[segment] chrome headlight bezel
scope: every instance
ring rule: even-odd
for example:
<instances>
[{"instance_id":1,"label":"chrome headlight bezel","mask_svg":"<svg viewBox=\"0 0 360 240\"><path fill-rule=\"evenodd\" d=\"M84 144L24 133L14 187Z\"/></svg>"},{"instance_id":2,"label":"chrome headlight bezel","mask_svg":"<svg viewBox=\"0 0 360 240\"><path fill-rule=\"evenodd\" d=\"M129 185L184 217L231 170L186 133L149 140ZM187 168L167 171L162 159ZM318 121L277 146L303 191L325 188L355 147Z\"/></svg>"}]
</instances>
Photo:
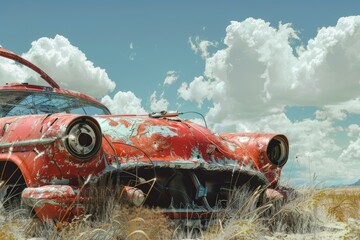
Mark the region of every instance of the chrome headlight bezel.
<instances>
[{"instance_id":1,"label":"chrome headlight bezel","mask_svg":"<svg viewBox=\"0 0 360 240\"><path fill-rule=\"evenodd\" d=\"M270 162L277 166L281 167L281 166L285 165L288 159L289 151L288 141L280 136L276 136L270 140L267 146L266 154Z\"/></svg>"},{"instance_id":2,"label":"chrome headlight bezel","mask_svg":"<svg viewBox=\"0 0 360 240\"><path fill-rule=\"evenodd\" d=\"M102 134L100 128L96 122L89 118L85 117L77 119L70 124L67 129L66 134L67 136L65 142L66 147L68 152L73 156L83 161L85 161L91 158L97 154L100 149L102 141Z\"/></svg>"}]
</instances>

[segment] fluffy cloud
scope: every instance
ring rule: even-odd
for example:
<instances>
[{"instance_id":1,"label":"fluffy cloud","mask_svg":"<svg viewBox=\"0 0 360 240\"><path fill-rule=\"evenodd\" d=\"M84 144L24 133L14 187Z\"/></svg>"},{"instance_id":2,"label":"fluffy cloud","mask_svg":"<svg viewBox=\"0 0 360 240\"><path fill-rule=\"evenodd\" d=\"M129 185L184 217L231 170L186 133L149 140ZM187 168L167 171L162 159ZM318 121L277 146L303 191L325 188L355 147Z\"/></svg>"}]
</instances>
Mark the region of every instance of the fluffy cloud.
<instances>
[{"instance_id":1,"label":"fluffy cloud","mask_svg":"<svg viewBox=\"0 0 360 240\"><path fill-rule=\"evenodd\" d=\"M6 83L19 82L25 82L28 78L29 77L27 72L20 66L13 61L2 57L0 57L0 83L1 85L5 85Z\"/></svg>"},{"instance_id":2,"label":"fluffy cloud","mask_svg":"<svg viewBox=\"0 0 360 240\"><path fill-rule=\"evenodd\" d=\"M354 159L360 159L360 138L359 138L355 141L351 141L347 148L343 151L339 158L339 160L341 160L352 165L357 166L355 169L358 170L360 169L360 161L354 161Z\"/></svg>"},{"instance_id":3,"label":"fluffy cloud","mask_svg":"<svg viewBox=\"0 0 360 240\"><path fill-rule=\"evenodd\" d=\"M282 107L286 105L299 106L322 106L328 104L335 104L357 98L360 90L360 83L358 79L360 72L360 58L357 53L360 46L360 17L340 18L336 27L321 28L314 39L310 40L307 46L296 56L290 44L291 40L297 37L296 32L289 24L279 25L278 29L273 28L266 21L249 18L242 22L232 22L227 28L224 43L227 47L218 51L213 55L206 58L206 64L202 86L207 85L199 97L192 93L199 91L199 78L195 78L189 86L185 85L179 90L179 95L187 100L193 100L199 103L204 99L211 97L215 105L219 103L221 111L216 114L232 118L244 117L244 113L249 118L256 116L271 113L275 110L282 111ZM237 108L237 114L232 110ZM204 91L208 91L205 95Z\"/></svg>"},{"instance_id":4,"label":"fluffy cloud","mask_svg":"<svg viewBox=\"0 0 360 240\"><path fill-rule=\"evenodd\" d=\"M188 41L192 50L196 53L200 52L201 56L201 57L205 59L209 57L210 53L209 55L208 48L211 46L215 47L219 44L217 42L213 42L205 40L202 40L202 42L198 36L195 38L195 42L194 43L191 37L189 37Z\"/></svg>"},{"instance_id":5,"label":"fluffy cloud","mask_svg":"<svg viewBox=\"0 0 360 240\"><path fill-rule=\"evenodd\" d=\"M228 119L237 119L241 116L247 115L249 117L257 116L272 107L282 107L277 106L279 99L284 93L286 88L290 88L289 70L292 62L296 60L292 53L292 49L289 45L289 38L296 36L294 30L288 25L280 25L278 30L271 27L267 23L262 20L257 20L250 18L241 23L237 22L233 22L226 28L227 34L224 41L227 48L217 51L213 56L206 58L205 76L206 80L201 82L202 90L198 87L200 82L198 77L188 87L179 89L180 96L187 96L187 99L194 100L199 103L205 98L211 98L215 106L212 110L213 115ZM191 94L201 90L201 95ZM271 94L274 91L280 94ZM217 118L213 120L217 123Z\"/></svg>"},{"instance_id":6,"label":"fluffy cloud","mask_svg":"<svg viewBox=\"0 0 360 240\"><path fill-rule=\"evenodd\" d=\"M351 138L360 138L360 125L354 124L350 124L352 125L349 125L348 129L347 133L348 131L348 136Z\"/></svg>"},{"instance_id":7,"label":"fluffy cloud","mask_svg":"<svg viewBox=\"0 0 360 240\"><path fill-rule=\"evenodd\" d=\"M212 83L205 80L204 77L200 76L201 77L196 77L190 84L183 82L178 91L179 96L183 98L185 100L189 100L196 101L200 107L202 104L204 99L208 99L209 100L213 97L213 93L215 89L216 85L215 83Z\"/></svg>"},{"instance_id":8,"label":"fluffy cloud","mask_svg":"<svg viewBox=\"0 0 360 240\"><path fill-rule=\"evenodd\" d=\"M51 76L62 88L69 89L85 93L95 97L99 97L103 96L115 88L115 83L111 80L109 78L105 70L95 66L91 61L87 59L84 53L76 47L71 44L67 38L57 35L53 39L44 37L32 42L32 47L27 53L23 54L23 57L38 66Z\"/></svg>"},{"instance_id":9,"label":"fluffy cloud","mask_svg":"<svg viewBox=\"0 0 360 240\"><path fill-rule=\"evenodd\" d=\"M160 99L157 99L157 93L155 90L152 95L150 97L150 108L152 112L159 112L164 110L166 111L168 110L169 102L165 99L163 98L163 94L161 94Z\"/></svg>"},{"instance_id":10,"label":"fluffy cloud","mask_svg":"<svg viewBox=\"0 0 360 240\"><path fill-rule=\"evenodd\" d=\"M234 131L283 132L289 137L291 144L291 157L297 183L308 182L311 175L315 173L320 181L331 184L343 181L357 180L359 167L355 164L360 159L357 139L343 149L337 144L336 137L341 128L337 127L336 122L346 119L349 114L359 114L360 82L358 77L360 73L360 16L339 18L337 25L333 27L321 28L316 37L310 40L306 46L298 46L294 51L293 40L298 38L297 34L290 24L279 24L278 28L274 28L268 23L260 19L249 18L242 22L232 22L226 29L226 35L224 39L225 48L219 50L212 55L202 54L205 60L204 76L195 77L191 83L183 83L178 90L179 96L185 100L197 102L200 106L206 98L213 104L206 116L209 123L215 131ZM315 106L319 109L312 118L291 121L285 113L286 109L295 106ZM189 38L191 48L196 52L200 51L201 41L196 38L195 43ZM348 132L353 136L358 130L353 125ZM202 46L209 46L206 40Z\"/></svg>"},{"instance_id":11,"label":"fluffy cloud","mask_svg":"<svg viewBox=\"0 0 360 240\"><path fill-rule=\"evenodd\" d=\"M338 103L334 105L328 105L324 106L321 110L316 111L316 117L319 119L327 119L325 118L336 120L344 120L350 114L360 114L360 97L343 102Z\"/></svg>"},{"instance_id":12,"label":"fluffy cloud","mask_svg":"<svg viewBox=\"0 0 360 240\"><path fill-rule=\"evenodd\" d=\"M104 105L108 107L112 114L139 114L146 113L141 104L142 100L136 97L133 92L127 91L129 92L124 92L118 91L113 98L107 95L101 99L101 101Z\"/></svg>"},{"instance_id":13,"label":"fluffy cloud","mask_svg":"<svg viewBox=\"0 0 360 240\"><path fill-rule=\"evenodd\" d=\"M174 83L178 78L179 77L178 75L175 71L171 70L172 71L168 71L164 81L164 85L170 85Z\"/></svg>"},{"instance_id":14,"label":"fluffy cloud","mask_svg":"<svg viewBox=\"0 0 360 240\"><path fill-rule=\"evenodd\" d=\"M353 173L358 175L354 175L359 179L360 160L359 162L360 156L360 137L358 136L357 140L353 141L350 141L350 143L347 148L343 150L343 151L339 157L337 162L336 165L332 165L337 167L340 166L340 167L345 166L342 173L343 178L348 178L344 180L346 180L350 182L354 180L354 176Z\"/></svg>"}]
</instances>

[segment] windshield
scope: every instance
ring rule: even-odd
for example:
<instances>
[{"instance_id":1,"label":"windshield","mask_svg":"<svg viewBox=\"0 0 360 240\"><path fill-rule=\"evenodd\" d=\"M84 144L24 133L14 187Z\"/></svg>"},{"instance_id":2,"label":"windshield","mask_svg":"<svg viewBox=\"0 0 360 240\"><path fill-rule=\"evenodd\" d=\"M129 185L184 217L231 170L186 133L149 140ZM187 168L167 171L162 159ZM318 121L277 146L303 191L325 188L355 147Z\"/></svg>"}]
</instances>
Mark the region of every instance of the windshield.
<instances>
[{"instance_id":1,"label":"windshield","mask_svg":"<svg viewBox=\"0 0 360 240\"><path fill-rule=\"evenodd\" d=\"M10 116L42 114L63 113L67 113L91 115L107 115L111 113L103 106L89 100L77 98L52 92L23 91L16 91L12 90L10 91L0 91L0 113L1 117Z\"/></svg>"}]
</instances>

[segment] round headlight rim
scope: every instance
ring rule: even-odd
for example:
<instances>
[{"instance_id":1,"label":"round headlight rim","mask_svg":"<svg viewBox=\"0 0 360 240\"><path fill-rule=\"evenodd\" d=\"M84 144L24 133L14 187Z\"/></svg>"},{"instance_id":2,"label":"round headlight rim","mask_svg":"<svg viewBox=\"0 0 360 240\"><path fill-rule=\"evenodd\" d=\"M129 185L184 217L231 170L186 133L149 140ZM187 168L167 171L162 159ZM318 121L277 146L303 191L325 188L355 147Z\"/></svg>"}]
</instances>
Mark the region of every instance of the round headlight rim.
<instances>
[{"instance_id":1,"label":"round headlight rim","mask_svg":"<svg viewBox=\"0 0 360 240\"><path fill-rule=\"evenodd\" d=\"M287 162L288 161L289 149L287 140L282 137L281 135L277 135L270 140L266 150L267 154L266 155L268 159L270 162L278 167L280 167L284 166ZM272 161L268 154L269 154L271 143L272 141L276 141L280 142L280 147L281 151L280 156L276 162Z\"/></svg>"},{"instance_id":2,"label":"round headlight rim","mask_svg":"<svg viewBox=\"0 0 360 240\"><path fill-rule=\"evenodd\" d=\"M80 162L86 162L92 159L99 151L101 147L102 143L102 133L100 128L96 121L88 117L84 117L76 119L67 127L66 133L66 136L69 136L70 133L73 128L77 125L81 124L85 124L91 128L95 134L95 141L93 149L87 154L83 155L79 154L73 150L73 148L69 142L69 137L67 137L65 141L65 145L67 150L71 155L73 157Z\"/></svg>"}]
</instances>

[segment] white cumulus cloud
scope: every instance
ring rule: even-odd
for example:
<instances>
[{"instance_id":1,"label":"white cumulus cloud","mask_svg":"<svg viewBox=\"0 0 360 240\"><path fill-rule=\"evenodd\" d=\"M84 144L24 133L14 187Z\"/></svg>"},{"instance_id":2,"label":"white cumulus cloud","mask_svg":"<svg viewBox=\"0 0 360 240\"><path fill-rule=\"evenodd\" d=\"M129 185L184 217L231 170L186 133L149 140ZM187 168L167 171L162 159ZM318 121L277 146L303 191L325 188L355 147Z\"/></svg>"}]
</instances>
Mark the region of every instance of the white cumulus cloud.
<instances>
[{"instance_id":1,"label":"white cumulus cloud","mask_svg":"<svg viewBox=\"0 0 360 240\"><path fill-rule=\"evenodd\" d=\"M316 112L316 117L319 119L323 119L327 118L337 120L344 120L350 114L360 114L360 97L357 97L357 98L331 105L326 105Z\"/></svg>"},{"instance_id":2,"label":"white cumulus cloud","mask_svg":"<svg viewBox=\"0 0 360 240\"><path fill-rule=\"evenodd\" d=\"M114 89L116 84L108 76L105 70L99 67L94 66L93 62L87 59L86 55L78 48L72 45L66 37L60 35L56 35L55 38L50 38L44 37L32 42L32 46L29 51L22 55L23 57L41 68L55 80L62 88L69 89L85 93L95 97L99 97L103 96Z\"/></svg>"},{"instance_id":3,"label":"white cumulus cloud","mask_svg":"<svg viewBox=\"0 0 360 240\"><path fill-rule=\"evenodd\" d=\"M352 125L349 125L347 132L349 137L354 138L360 138L360 125L354 124L350 124Z\"/></svg>"},{"instance_id":4,"label":"white cumulus cloud","mask_svg":"<svg viewBox=\"0 0 360 240\"><path fill-rule=\"evenodd\" d=\"M356 161L359 162L358 140L352 141L343 149L337 144L336 137L341 130L335 122L345 120L349 114L359 114L360 84L360 54L360 16L340 18L335 26L320 28L317 35L304 46L293 46L294 40L298 40L297 31L289 24L281 24L276 28L263 20L250 18L241 22L233 21L226 29L226 35L224 39L225 48L220 49L211 55L207 50L205 55L200 46L201 40L195 37L195 43L190 37L189 42L195 53L200 52L205 60L204 76L195 77L191 83L183 83L178 90L179 96L185 100L197 102L200 107L205 99L213 103L206 115L209 125L216 131L237 131L278 132L284 133L289 137L291 145L291 164L296 166L292 169L297 182L308 182L313 172L318 176L318 180L328 184L333 184L343 181L357 180L359 175ZM295 106L314 106L318 109L312 118L290 120L286 113L286 109ZM353 136L358 130L353 125L348 132ZM204 49L206 50L209 44L203 43Z\"/></svg>"},{"instance_id":5,"label":"white cumulus cloud","mask_svg":"<svg viewBox=\"0 0 360 240\"><path fill-rule=\"evenodd\" d=\"M213 95L215 91L216 87L222 88L222 83L217 81L210 82L206 80L205 80L203 76L199 76L194 79L190 84L183 82L178 91L179 96L186 100L196 101L200 107L205 99L209 99L208 100L212 99Z\"/></svg>"},{"instance_id":6,"label":"white cumulus cloud","mask_svg":"<svg viewBox=\"0 0 360 240\"><path fill-rule=\"evenodd\" d=\"M163 96L163 94L161 94L159 100L157 97L157 93L155 90L150 97L150 108L152 112L159 112L164 110L167 111L168 109L169 103Z\"/></svg>"},{"instance_id":7,"label":"white cumulus cloud","mask_svg":"<svg viewBox=\"0 0 360 240\"><path fill-rule=\"evenodd\" d=\"M232 22L227 28L224 43L227 47L206 58L206 64L202 88L207 85L206 89L212 89L210 96L215 104L220 104L222 110L218 113L232 118L234 114L232 110L237 109L238 115L252 117L277 109L281 110L284 105L301 106L321 106L341 103L358 98L360 90L360 83L358 79L360 72L360 58L355 50L360 44L360 17L339 18L338 24L334 27L322 28L316 37L309 42L299 56L294 55L290 42L293 38L297 38L296 31L288 24L280 24L278 29L271 27L269 23L262 20L250 18L242 22ZM194 95L200 90L198 76L193 82L181 88L179 95L187 100L193 100L199 103L203 99L210 97L206 94ZM221 83L223 87L213 87Z\"/></svg>"},{"instance_id":8,"label":"white cumulus cloud","mask_svg":"<svg viewBox=\"0 0 360 240\"><path fill-rule=\"evenodd\" d=\"M14 61L0 57L0 85L5 85L6 83L25 82L26 82L29 77L28 73L24 70L24 68L14 62Z\"/></svg>"},{"instance_id":9,"label":"white cumulus cloud","mask_svg":"<svg viewBox=\"0 0 360 240\"><path fill-rule=\"evenodd\" d=\"M102 98L101 101L104 105L108 107L112 114L142 114L147 112L143 109L141 102L143 101L141 99L135 96L135 94L129 91L125 92L120 91L115 94L113 98L107 95Z\"/></svg>"}]
</instances>

